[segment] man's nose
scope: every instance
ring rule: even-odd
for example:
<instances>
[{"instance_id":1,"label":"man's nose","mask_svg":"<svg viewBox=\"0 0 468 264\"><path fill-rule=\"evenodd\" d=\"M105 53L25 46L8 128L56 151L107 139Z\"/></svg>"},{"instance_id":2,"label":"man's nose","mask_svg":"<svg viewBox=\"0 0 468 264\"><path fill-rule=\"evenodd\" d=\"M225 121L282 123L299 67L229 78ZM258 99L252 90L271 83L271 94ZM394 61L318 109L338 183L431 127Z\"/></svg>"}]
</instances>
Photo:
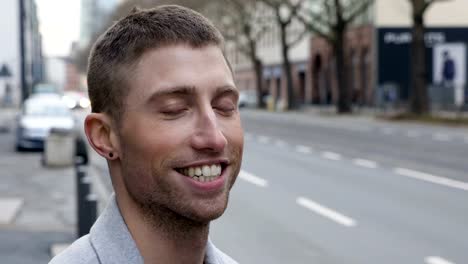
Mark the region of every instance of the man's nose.
<instances>
[{"instance_id":1,"label":"man's nose","mask_svg":"<svg viewBox=\"0 0 468 264\"><path fill-rule=\"evenodd\" d=\"M219 125L219 121L217 117L215 112L211 109L200 114L195 126L195 132L192 137L192 147L198 150L202 150L212 152L222 152L227 144L227 140L221 129Z\"/></svg>"}]
</instances>

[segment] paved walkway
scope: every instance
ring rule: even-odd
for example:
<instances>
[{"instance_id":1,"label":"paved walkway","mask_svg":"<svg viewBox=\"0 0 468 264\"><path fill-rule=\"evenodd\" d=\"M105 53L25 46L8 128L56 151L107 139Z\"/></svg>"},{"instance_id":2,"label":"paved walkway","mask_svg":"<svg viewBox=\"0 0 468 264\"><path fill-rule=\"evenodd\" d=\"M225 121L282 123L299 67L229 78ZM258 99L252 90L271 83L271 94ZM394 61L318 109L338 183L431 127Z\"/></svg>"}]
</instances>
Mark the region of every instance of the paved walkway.
<instances>
[{"instance_id":1,"label":"paved walkway","mask_svg":"<svg viewBox=\"0 0 468 264\"><path fill-rule=\"evenodd\" d=\"M0 134L0 263L20 263L24 264L47 263L50 259L50 247L57 243L69 242L74 239L75 221L75 193L74 173L72 168L46 168L41 165L41 152L25 152L19 153L14 150L14 138L12 129Z\"/></svg>"}]
</instances>

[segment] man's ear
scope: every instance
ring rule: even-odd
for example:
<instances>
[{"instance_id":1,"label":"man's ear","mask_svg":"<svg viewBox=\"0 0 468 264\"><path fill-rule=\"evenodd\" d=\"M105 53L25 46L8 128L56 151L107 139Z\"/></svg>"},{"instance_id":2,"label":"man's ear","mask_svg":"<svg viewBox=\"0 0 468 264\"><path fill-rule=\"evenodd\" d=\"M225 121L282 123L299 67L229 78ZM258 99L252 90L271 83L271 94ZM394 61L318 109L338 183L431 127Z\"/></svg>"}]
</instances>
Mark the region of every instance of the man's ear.
<instances>
[{"instance_id":1,"label":"man's ear","mask_svg":"<svg viewBox=\"0 0 468 264\"><path fill-rule=\"evenodd\" d=\"M89 143L98 154L107 159L110 160L116 159L119 155L120 151L118 141L111 118L107 115L102 113L91 113L86 117L84 125L86 135Z\"/></svg>"}]
</instances>

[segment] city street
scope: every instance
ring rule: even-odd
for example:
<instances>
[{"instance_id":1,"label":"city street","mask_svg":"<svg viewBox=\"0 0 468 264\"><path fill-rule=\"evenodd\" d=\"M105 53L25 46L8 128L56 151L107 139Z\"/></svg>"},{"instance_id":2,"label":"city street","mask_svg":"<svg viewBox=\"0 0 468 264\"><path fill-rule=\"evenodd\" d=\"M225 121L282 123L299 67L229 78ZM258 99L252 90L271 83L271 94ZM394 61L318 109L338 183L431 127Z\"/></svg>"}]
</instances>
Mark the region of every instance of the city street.
<instances>
[{"instance_id":1,"label":"city street","mask_svg":"<svg viewBox=\"0 0 468 264\"><path fill-rule=\"evenodd\" d=\"M48 263L51 256L51 248L62 243L68 243L75 238L75 196L74 173L72 168L46 168L41 165L41 152L23 152L19 153L15 151L14 132L12 125L13 114L4 115L5 109L0 109L0 160L0 263L11 264L19 263L24 264Z\"/></svg>"},{"instance_id":2,"label":"city street","mask_svg":"<svg viewBox=\"0 0 468 264\"><path fill-rule=\"evenodd\" d=\"M376 121L369 117L327 117L302 113L272 113L250 110L242 110L245 139L244 161L241 174L231 194L230 205L224 216L212 224L211 240L241 263L420 263L435 264L466 263L468 259L466 248L468 241L467 231L468 215L468 165L462 161L468 154L467 129ZM2 259L9 263L46 263L50 256L51 246L58 243L69 243L74 240L75 206L72 168L53 169L42 167L40 163L41 152L14 152L12 123L7 124L0 135L2 173L0 205L2 209L0 229ZM90 173L94 178L94 190L101 198L101 209L112 190L105 161L93 153ZM86 112L75 112L82 121Z\"/></svg>"},{"instance_id":3,"label":"city street","mask_svg":"<svg viewBox=\"0 0 468 264\"><path fill-rule=\"evenodd\" d=\"M0 30L4 40L0 50L0 264L24 264L47 263L88 231L114 194L106 158L110 161L120 209L131 232L113 232L122 227L121 221L104 220L98 241L63 256L78 260L93 247L96 262L132 262L140 256L146 261L181 262L202 261L200 241L205 241L207 232L184 224L166 225L178 212L201 220L223 209L225 189L230 171L238 171L241 130L236 110L240 112L244 136L243 160L224 215L210 223L209 238L215 246L241 264L468 264L468 15L468 0L350 0L318 1L264 0L247 1L123 0L8 0L0 4L4 26ZM150 215L142 214L132 199L162 199L167 208L151 204L139 205L152 210ZM215 250L208 250L203 262L218 262L225 258ZM84 120L91 111L86 130L93 145L103 157L92 150L84 131ZM146 180L136 176L148 176L148 171L158 179Z\"/></svg>"},{"instance_id":4,"label":"city street","mask_svg":"<svg viewBox=\"0 0 468 264\"><path fill-rule=\"evenodd\" d=\"M232 192L228 210L224 216L212 224L211 239L221 248L241 263L422 263L435 264L466 263L468 259L466 248L468 244L467 228L468 218L468 166L464 161L468 153L467 130L435 126L380 122L364 117L331 117L308 116L298 113L272 113L242 110L243 122L246 131L243 169ZM104 197L111 191L106 170L107 166L102 158L93 157L94 165L100 173L96 190Z\"/></svg>"}]
</instances>

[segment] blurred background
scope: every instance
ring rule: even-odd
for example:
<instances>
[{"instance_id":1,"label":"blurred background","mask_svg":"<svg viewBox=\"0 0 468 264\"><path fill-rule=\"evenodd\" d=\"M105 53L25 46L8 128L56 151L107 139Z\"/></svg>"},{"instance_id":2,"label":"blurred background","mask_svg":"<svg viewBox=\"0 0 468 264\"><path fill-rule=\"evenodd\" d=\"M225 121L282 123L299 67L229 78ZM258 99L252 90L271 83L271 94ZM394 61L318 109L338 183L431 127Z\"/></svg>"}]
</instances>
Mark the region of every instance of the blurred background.
<instances>
[{"instance_id":1,"label":"blurred background","mask_svg":"<svg viewBox=\"0 0 468 264\"><path fill-rule=\"evenodd\" d=\"M224 35L226 42L225 52L233 67L236 84L240 91L239 105L245 132L245 150L242 170L231 195L229 208L223 217L213 223L210 236L216 245L241 263L422 263L433 264L468 263L468 91L467 86L468 0L173 0L3 0L1 4L0 50L0 263L44 263L81 235L85 234L105 204L112 190L105 161L90 150L83 134L83 121L90 108L86 83L87 58L94 42L108 27L136 6L147 8L165 4L179 4L195 9L211 19Z\"/></svg>"}]
</instances>

